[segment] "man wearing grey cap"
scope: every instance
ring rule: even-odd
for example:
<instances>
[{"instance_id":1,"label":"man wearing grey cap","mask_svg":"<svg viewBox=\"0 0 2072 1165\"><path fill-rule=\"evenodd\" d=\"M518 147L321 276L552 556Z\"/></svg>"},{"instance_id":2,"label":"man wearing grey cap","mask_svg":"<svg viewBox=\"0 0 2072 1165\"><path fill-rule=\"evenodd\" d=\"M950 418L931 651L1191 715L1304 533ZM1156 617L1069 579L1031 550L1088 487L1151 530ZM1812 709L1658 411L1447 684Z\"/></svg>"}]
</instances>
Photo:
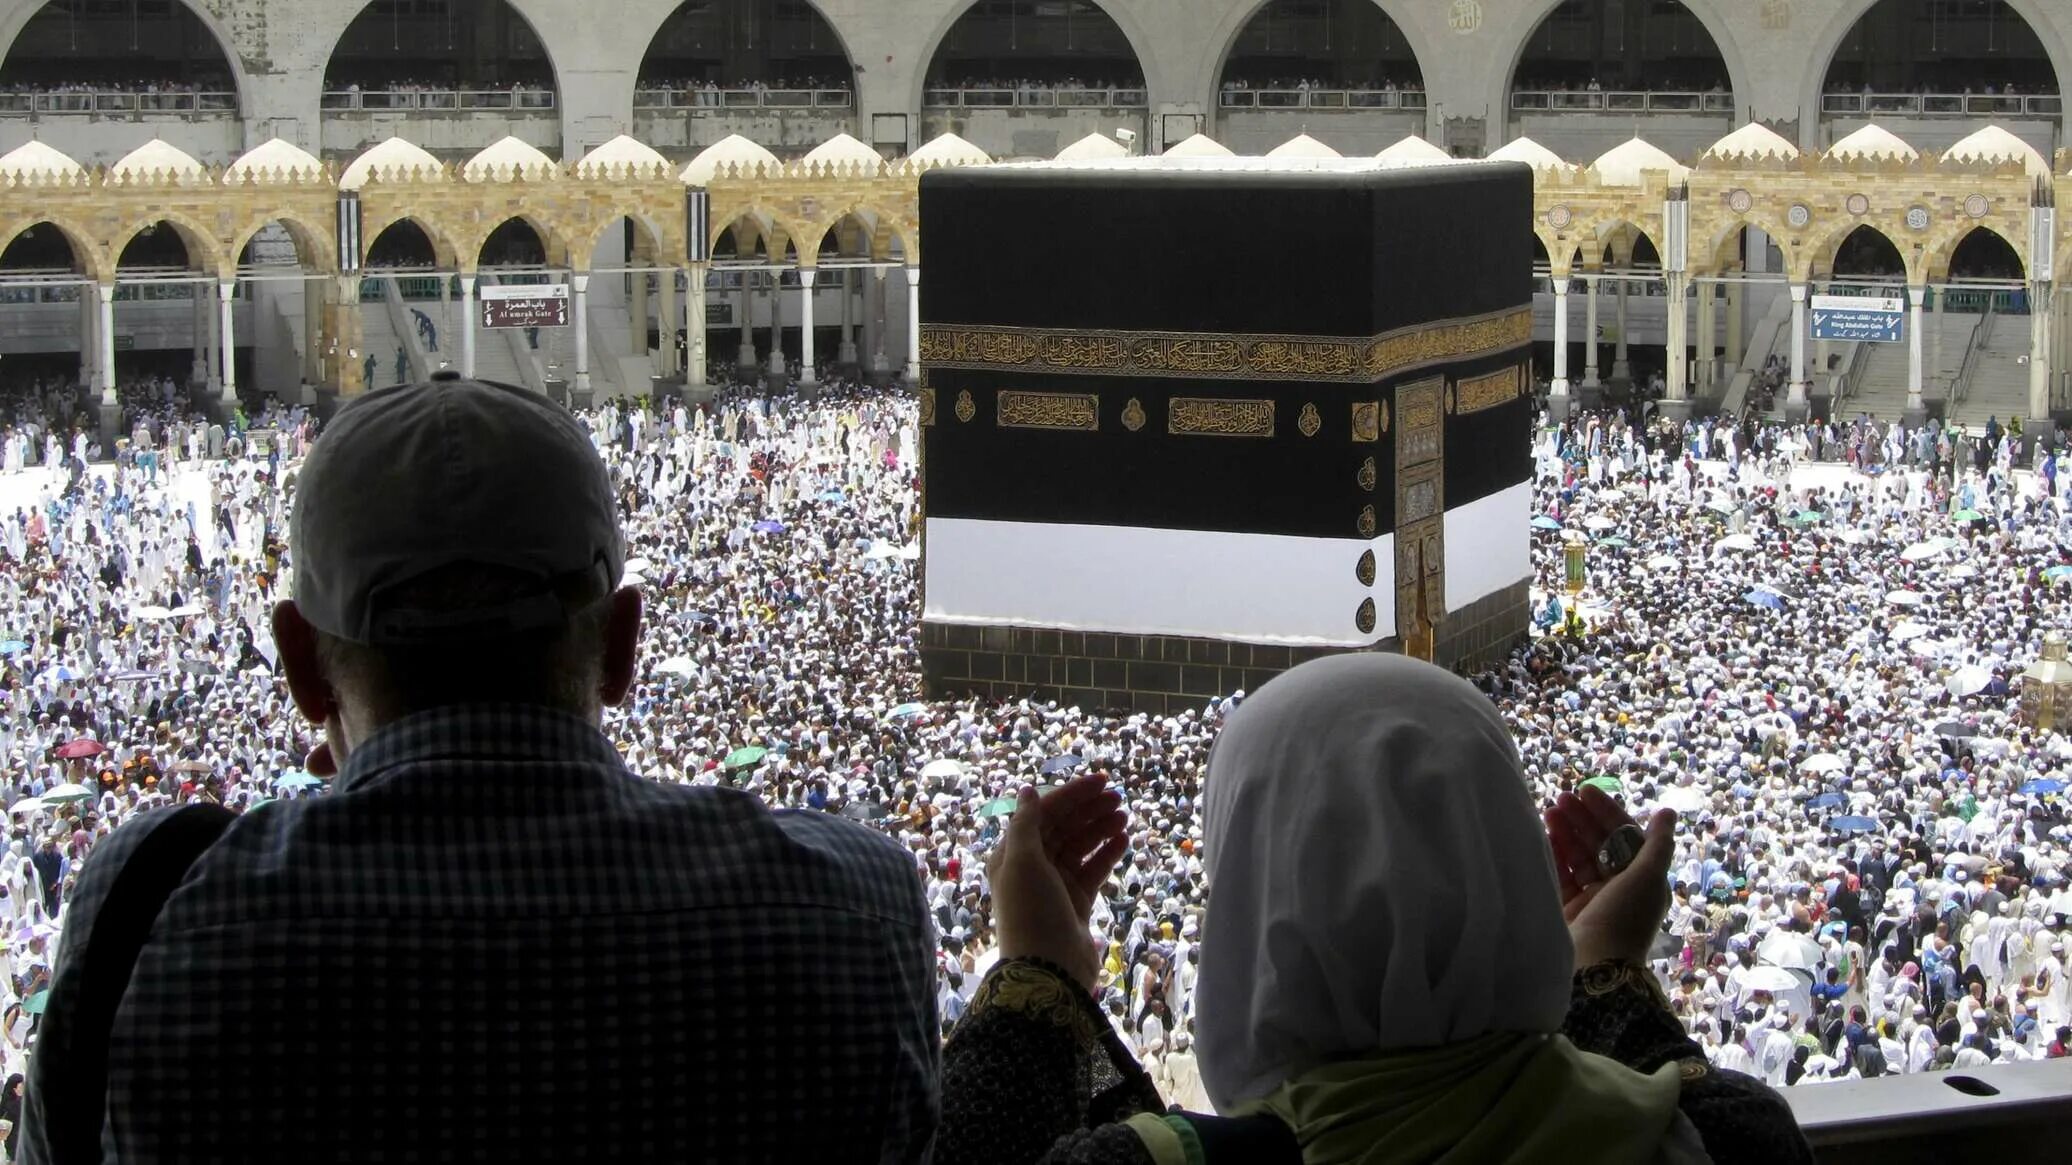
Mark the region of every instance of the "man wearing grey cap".
<instances>
[{"instance_id":1,"label":"man wearing grey cap","mask_svg":"<svg viewBox=\"0 0 2072 1165\"><path fill-rule=\"evenodd\" d=\"M746 791L659 785L630 773L599 728L603 707L624 700L634 679L643 601L620 581L626 556L610 479L587 436L568 414L535 393L446 377L369 394L342 409L305 462L291 520L294 597L275 608L273 628L289 693L323 734L308 767L331 780L332 796L270 803L232 823L165 904L137 963L109 1042L108 1125L122 1161L864 1161L925 1159L933 1146L938 1049L933 939L912 860L883 835L821 813L772 812ZM97 851L70 910L91 912L123 865L125 828ZM29 1161L39 1145L32 1080Z\"/></svg>"}]
</instances>

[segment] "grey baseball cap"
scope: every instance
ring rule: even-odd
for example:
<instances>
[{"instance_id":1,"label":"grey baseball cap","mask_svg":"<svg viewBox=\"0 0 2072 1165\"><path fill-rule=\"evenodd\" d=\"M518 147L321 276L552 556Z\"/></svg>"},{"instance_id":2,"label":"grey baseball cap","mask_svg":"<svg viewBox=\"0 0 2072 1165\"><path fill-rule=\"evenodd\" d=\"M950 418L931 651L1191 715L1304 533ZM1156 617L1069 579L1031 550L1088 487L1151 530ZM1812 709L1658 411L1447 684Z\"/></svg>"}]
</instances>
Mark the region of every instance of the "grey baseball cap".
<instances>
[{"instance_id":1,"label":"grey baseball cap","mask_svg":"<svg viewBox=\"0 0 2072 1165\"><path fill-rule=\"evenodd\" d=\"M559 597L587 574L593 584L580 589L602 598L621 578L625 555L608 473L588 435L561 406L528 390L440 373L425 383L373 391L341 408L314 444L300 475L290 528L294 603L316 629L351 642L383 646L489 639L559 629L570 614ZM430 572L463 564L498 567L540 581L538 591L496 606L462 611L418 611L384 600L385 594Z\"/></svg>"}]
</instances>

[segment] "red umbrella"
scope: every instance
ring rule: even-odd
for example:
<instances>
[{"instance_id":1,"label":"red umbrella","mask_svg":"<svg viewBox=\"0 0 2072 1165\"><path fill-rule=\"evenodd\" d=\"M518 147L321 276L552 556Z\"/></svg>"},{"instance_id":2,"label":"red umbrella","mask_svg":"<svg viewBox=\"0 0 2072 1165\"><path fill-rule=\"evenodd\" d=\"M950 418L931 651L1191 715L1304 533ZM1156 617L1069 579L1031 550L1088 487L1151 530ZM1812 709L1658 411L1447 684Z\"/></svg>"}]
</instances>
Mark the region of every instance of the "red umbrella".
<instances>
[{"instance_id":1,"label":"red umbrella","mask_svg":"<svg viewBox=\"0 0 2072 1165\"><path fill-rule=\"evenodd\" d=\"M99 742L86 738L79 738L61 745L57 750L57 756L66 759L76 759L94 756L107 751L105 746Z\"/></svg>"}]
</instances>

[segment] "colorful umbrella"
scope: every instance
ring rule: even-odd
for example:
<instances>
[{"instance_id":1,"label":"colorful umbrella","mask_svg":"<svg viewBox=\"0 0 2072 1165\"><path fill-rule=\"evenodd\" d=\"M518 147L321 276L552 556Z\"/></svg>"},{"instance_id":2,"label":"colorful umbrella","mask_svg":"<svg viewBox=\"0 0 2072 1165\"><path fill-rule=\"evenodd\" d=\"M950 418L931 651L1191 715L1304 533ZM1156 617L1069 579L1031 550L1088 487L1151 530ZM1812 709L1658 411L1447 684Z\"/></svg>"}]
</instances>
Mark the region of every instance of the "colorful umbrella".
<instances>
[{"instance_id":1,"label":"colorful umbrella","mask_svg":"<svg viewBox=\"0 0 2072 1165\"><path fill-rule=\"evenodd\" d=\"M1531 528L1538 531L1556 531L1562 528L1561 522L1544 514L1531 519Z\"/></svg>"},{"instance_id":2,"label":"colorful umbrella","mask_svg":"<svg viewBox=\"0 0 2072 1165\"><path fill-rule=\"evenodd\" d=\"M298 772L278 779L276 783L277 787L285 789L302 789L322 786L326 783L324 779L306 772Z\"/></svg>"},{"instance_id":3,"label":"colorful umbrella","mask_svg":"<svg viewBox=\"0 0 2072 1165\"><path fill-rule=\"evenodd\" d=\"M1616 778L1606 775L1598 775L1584 779L1580 785L1597 788L1609 795L1614 796L1620 795L1624 789L1621 784Z\"/></svg>"},{"instance_id":4,"label":"colorful umbrella","mask_svg":"<svg viewBox=\"0 0 2072 1165\"><path fill-rule=\"evenodd\" d=\"M927 704L919 702L909 702L897 706L888 713L887 719L898 721L916 719L927 712Z\"/></svg>"},{"instance_id":5,"label":"colorful umbrella","mask_svg":"<svg viewBox=\"0 0 2072 1165\"><path fill-rule=\"evenodd\" d=\"M726 757L723 763L727 769L744 769L760 763L768 754L768 749L757 746L751 746L735 750Z\"/></svg>"},{"instance_id":6,"label":"colorful umbrella","mask_svg":"<svg viewBox=\"0 0 2072 1165\"><path fill-rule=\"evenodd\" d=\"M88 738L77 738L58 747L57 754L62 759L80 759L98 755L107 751L105 746L99 742Z\"/></svg>"},{"instance_id":7,"label":"colorful umbrella","mask_svg":"<svg viewBox=\"0 0 2072 1165\"><path fill-rule=\"evenodd\" d=\"M1832 819L1827 823L1830 828L1842 833L1854 833L1867 832L1877 829L1878 823L1874 818L1863 816L1839 816Z\"/></svg>"},{"instance_id":8,"label":"colorful umbrella","mask_svg":"<svg viewBox=\"0 0 2072 1165\"><path fill-rule=\"evenodd\" d=\"M1018 805L1018 800L1014 797L998 797L987 802L979 809L979 817L1011 817Z\"/></svg>"},{"instance_id":9,"label":"colorful umbrella","mask_svg":"<svg viewBox=\"0 0 2072 1165\"><path fill-rule=\"evenodd\" d=\"M2026 782L2020 786L2019 790L2023 795L2038 796L2062 793L2066 787L2065 780L2054 778L2040 778Z\"/></svg>"}]
</instances>

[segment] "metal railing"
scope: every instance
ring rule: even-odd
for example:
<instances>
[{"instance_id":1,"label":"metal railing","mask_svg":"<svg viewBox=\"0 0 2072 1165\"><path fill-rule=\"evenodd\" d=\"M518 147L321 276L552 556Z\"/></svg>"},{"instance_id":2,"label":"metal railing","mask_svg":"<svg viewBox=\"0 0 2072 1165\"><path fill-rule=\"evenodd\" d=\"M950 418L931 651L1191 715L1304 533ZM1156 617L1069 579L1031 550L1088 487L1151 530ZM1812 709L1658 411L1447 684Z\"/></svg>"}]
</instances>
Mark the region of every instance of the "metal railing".
<instances>
[{"instance_id":1,"label":"metal railing","mask_svg":"<svg viewBox=\"0 0 2072 1165\"><path fill-rule=\"evenodd\" d=\"M1989 302L1978 324L1974 330L1963 360L1953 382L1944 392L1948 408L1955 408L1967 395L1982 352L1990 339L1990 335L1996 316L1993 305Z\"/></svg>"},{"instance_id":2,"label":"metal railing","mask_svg":"<svg viewBox=\"0 0 2072 1165\"><path fill-rule=\"evenodd\" d=\"M1219 106L1226 109L1295 109L1422 110L1427 107L1427 94L1422 90L1314 89L1266 89L1226 89L1219 94Z\"/></svg>"},{"instance_id":3,"label":"metal railing","mask_svg":"<svg viewBox=\"0 0 2072 1165\"><path fill-rule=\"evenodd\" d=\"M182 114L236 114L238 96L233 92L142 93L111 91L97 92L18 93L0 93L0 114L35 115Z\"/></svg>"},{"instance_id":4,"label":"metal railing","mask_svg":"<svg viewBox=\"0 0 2072 1165\"><path fill-rule=\"evenodd\" d=\"M1525 112L1632 113L1718 113L1731 115L1736 112L1735 95L1729 92L1693 92L1517 90L1511 94L1511 110Z\"/></svg>"},{"instance_id":5,"label":"metal railing","mask_svg":"<svg viewBox=\"0 0 2072 1165\"><path fill-rule=\"evenodd\" d=\"M639 111L674 109L850 109L854 103L853 93L845 89L717 89L656 87L635 89L633 108Z\"/></svg>"},{"instance_id":6,"label":"metal railing","mask_svg":"<svg viewBox=\"0 0 2072 1165\"><path fill-rule=\"evenodd\" d=\"M1139 88L930 88L924 92L923 106L929 108L1141 108L1147 105L1147 90Z\"/></svg>"},{"instance_id":7,"label":"metal railing","mask_svg":"<svg viewBox=\"0 0 2072 1165\"><path fill-rule=\"evenodd\" d=\"M399 111L464 113L484 111L531 112L551 112L557 108L556 93L539 89L494 90L350 90L326 91L321 98L321 108L328 112L374 111L378 112Z\"/></svg>"},{"instance_id":8,"label":"metal railing","mask_svg":"<svg viewBox=\"0 0 2072 1165\"><path fill-rule=\"evenodd\" d=\"M1870 93L1831 92L1822 96L1822 113L1829 115L1859 115L1882 114L1961 117L2004 116L2056 117L2063 112L2063 97L2054 94L2020 95Z\"/></svg>"}]
</instances>

